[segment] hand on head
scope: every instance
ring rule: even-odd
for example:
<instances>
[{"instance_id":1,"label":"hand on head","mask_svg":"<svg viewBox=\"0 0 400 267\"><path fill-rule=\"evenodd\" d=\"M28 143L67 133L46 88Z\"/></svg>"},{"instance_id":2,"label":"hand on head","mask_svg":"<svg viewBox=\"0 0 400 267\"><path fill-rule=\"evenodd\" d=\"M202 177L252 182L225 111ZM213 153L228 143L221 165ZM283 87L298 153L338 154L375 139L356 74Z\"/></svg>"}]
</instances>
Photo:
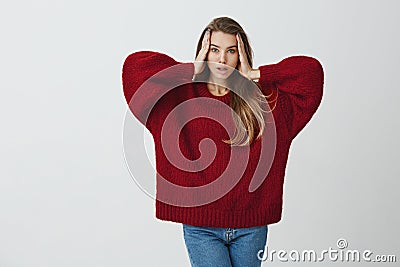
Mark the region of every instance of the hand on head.
<instances>
[{"instance_id":1,"label":"hand on head","mask_svg":"<svg viewBox=\"0 0 400 267\"><path fill-rule=\"evenodd\" d=\"M239 33L235 35L238 43L239 59L238 65L238 69L241 74L246 77L249 77L252 70L252 69L249 63L248 64L247 56L245 52L245 48L240 35Z\"/></svg>"},{"instance_id":2,"label":"hand on head","mask_svg":"<svg viewBox=\"0 0 400 267\"><path fill-rule=\"evenodd\" d=\"M195 68L195 72L194 74L196 75L200 73L204 70L205 66L205 64L204 62L206 59L207 54L209 50L210 44L210 40L211 30L209 29L208 28L206 32L204 35L202 42L202 47L197 56L194 63Z\"/></svg>"}]
</instances>

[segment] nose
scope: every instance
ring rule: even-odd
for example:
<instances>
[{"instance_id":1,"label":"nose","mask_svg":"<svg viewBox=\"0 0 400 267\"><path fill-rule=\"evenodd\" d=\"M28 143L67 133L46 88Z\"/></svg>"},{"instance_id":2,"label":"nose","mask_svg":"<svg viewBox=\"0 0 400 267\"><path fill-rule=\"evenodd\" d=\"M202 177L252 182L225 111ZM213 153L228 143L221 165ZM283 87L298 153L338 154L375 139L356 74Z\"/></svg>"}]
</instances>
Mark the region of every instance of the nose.
<instances>
[{"instance_id":1,"label":"nose","mask_svg":"<svg viewBox=\"0 0 400 267\"><path fill-rule=\"evenodd\" d=\"M219 63L224 64L226 63L226 57L225 53L221 53L219 60Z\"/></svg>"}]
</instances>

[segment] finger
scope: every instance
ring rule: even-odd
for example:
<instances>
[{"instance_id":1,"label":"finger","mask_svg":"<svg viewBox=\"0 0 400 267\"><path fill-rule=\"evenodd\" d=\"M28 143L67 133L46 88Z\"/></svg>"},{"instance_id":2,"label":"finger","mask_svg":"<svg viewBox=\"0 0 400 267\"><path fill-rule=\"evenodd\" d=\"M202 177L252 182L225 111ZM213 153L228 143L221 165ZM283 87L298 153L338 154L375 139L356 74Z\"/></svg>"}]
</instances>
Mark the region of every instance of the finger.
<instances>
[{"instance_id":1,"label":"finger","mask_svg":"<svg viewBox=\"0 0 400 267\"><path fill-rule=\"evenodd\" d=\"M200 61L204 61L206 57L209 50L209 45L207 44L204 46L203 46L199 52L198 56L198 60Z\"/></svg>"},{"instance_id":2,"label":"finger","mask_svg":"<svg viewBox=\"0 0 400 267\"><path fill-rule=\"evenodd\" d=\"M242 47L242 43L240 37L240 36L238 33L236 36L238 44L239 55L241 58L243 54Z\"/></svg>"},{"instance_id":3,"label":"finger","mask_svg":"<svg viewBox=\"0 0 400 267\"><path fill-rule=\"evenodd\" d=\"M240 34L238 34L239 39L240 43L240 48L241 46L242 51L244 51L244 43L243 42Z\"/></svg>"},{"instance_id":4,"label":"finger","mask_svg":"<svg viewBox=\"0 0 400 267\"><path fill-rule=\"evenodd\" d=\"M239 34L236 34L236 41L237 39L239 54L240 52L240 43Z\"/></svg>"},{"instance_id":5,"label":"finger","mask_svg":"<svg viewBox=\"0 0 400 267\"><path fill-rule=\"evenodd\" d=\"M210 30L207 30L204 35L203 38L202 42L203 44L204 45L208 43L209 42Z\"/></svg>"},{"instance_id":6,"label":"finger","mask_svg":"<svg viewBox=\"0 0 400 267\"><path fill-rule=\"evenodd\" d=\"M240 48L242 52L242 53L245 57L245 52L244 54L245 49L244 44L240 35L241 34L237 34L239 35L240 44Z\"/></svg>"},{"instance_id":7,"label":"finger","mask_svg":"<svg viewBox=\"0 0 400 267\"><path fill-rule=\"evenodd\" d=\"M207 30L205 34L203 39L202 50L205 50L207 52L209 48L210 43L209 39L210 41L210 30Z\"/></svg>"},{"instance_id":8,"label":"finger","mask_svg":"<svg viewBox=\"0 0 400 267\"><path fill-rule=\"evenodd\" d=\"M238 44L239 54L241 61L243 61L243 62L247 60L247 56L244 52L245 50L244 45L241 38L240 34L238 32L237 36L238 40Z\"/></svg>"},{"instance_id":9,"label":"finger","mask_svg":"<svg viewBox=\"0 0 400 267\"><path fill-rule=\"evenodd\" d=\"M207 46L209 43L209 33L208 32L204 35L203 42L203 47Z\"/></svg>"},{"instance_id":10,"label":"finger","mask_svg":"<svg viewBox=\"0 0 400 267\"><path fill-rule=\"evenodd\" d=\"M203 55L207 54L209 49L209 44L210 43L206 42L202 45L200 52L199 53Z\"/></svg>"},{"instance_id":11,"label":"finger","mask_svg":"<svg viewBox=\"0 0 400 267\"><path fill-rule=\"evenodd\" d=\"M208 52L209 48L209 44L207 43L203 46L202 47L200 51L200 54L206 55Z\"/></svg>"}]
</instances>

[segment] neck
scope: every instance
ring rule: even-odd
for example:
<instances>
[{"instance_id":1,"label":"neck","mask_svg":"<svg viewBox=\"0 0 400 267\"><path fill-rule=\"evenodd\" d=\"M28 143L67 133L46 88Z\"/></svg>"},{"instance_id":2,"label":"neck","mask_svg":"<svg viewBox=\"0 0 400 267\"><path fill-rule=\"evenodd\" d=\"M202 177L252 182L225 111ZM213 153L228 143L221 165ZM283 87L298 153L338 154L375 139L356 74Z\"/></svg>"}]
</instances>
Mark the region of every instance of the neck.
<instances>
[{"instance_id":1,"label":"neck","mask_svg":"<svg viewBox=\"0 0 400 267\"><path fill-rule=\"evenodd\" d=\"M226 85L226 80L223 80L215 79L211 77L209 77L209 82L207 85L208 90L214 95L218 96L222 96L228 93L229 91L229 90Z\"/></svg>"}]
</instances>

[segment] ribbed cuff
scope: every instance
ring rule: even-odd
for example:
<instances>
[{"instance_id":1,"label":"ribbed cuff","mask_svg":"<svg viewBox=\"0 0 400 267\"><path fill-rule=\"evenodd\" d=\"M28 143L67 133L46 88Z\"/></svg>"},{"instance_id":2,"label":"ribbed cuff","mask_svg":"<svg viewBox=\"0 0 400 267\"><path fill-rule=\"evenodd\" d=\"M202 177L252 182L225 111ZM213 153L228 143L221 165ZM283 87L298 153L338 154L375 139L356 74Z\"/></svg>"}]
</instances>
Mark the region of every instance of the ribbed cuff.
<instances>
[{"instance_id":1,"label":"ribbed cuff","mask_svg":"<svg viewBox=\"0 0 400 267\"><path fill-rule=\"evenodd\" d=\"M259 67L260 73L260 75L259 82L261 86L272 83L278 79L280 75L280 67L278 63L274 64L264 65Z\"/></svg>"}]
</instances>

